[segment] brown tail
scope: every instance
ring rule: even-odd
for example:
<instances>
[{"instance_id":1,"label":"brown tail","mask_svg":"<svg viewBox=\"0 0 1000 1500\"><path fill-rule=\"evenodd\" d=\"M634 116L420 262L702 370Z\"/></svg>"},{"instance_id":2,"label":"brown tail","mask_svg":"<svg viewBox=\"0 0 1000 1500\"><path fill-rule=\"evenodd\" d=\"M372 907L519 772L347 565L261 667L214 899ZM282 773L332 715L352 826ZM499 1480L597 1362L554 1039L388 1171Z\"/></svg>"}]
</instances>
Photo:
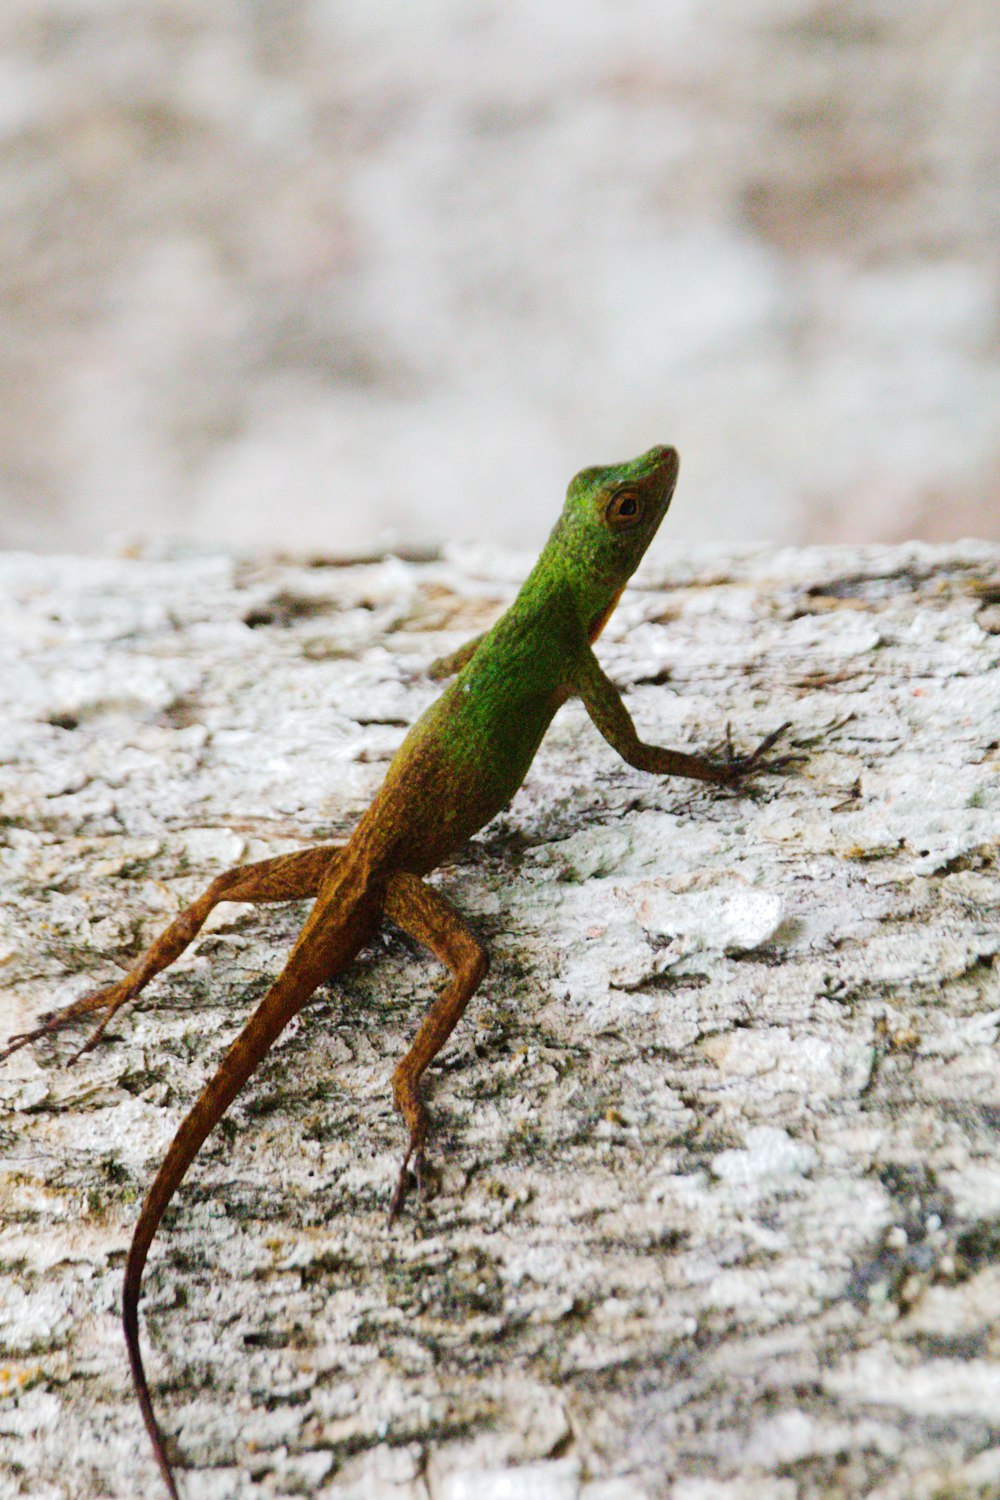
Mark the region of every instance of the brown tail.
<instances>
[{"instance_id":1,"label":"brown tail","mask_svg":"<svg viewBox=\"0 0 1000 1500\"><path fill-rule=\"evenodd\" d=\"M343 889L351 882L333 879L321 892L287 965L241 1033L231 1045L218 1068L177 1131L143 1203L127 1257L123 1293L123 1324L136 1396L171 1500L180 1500L162 1434L154 1414L139 1345L138 1304L146 1256L164 1212L198 1150L289 1021L303 1007L319 984L343 967L366 940L377 917L377 906L368 893Z\"/></svg>"}]
</instances>

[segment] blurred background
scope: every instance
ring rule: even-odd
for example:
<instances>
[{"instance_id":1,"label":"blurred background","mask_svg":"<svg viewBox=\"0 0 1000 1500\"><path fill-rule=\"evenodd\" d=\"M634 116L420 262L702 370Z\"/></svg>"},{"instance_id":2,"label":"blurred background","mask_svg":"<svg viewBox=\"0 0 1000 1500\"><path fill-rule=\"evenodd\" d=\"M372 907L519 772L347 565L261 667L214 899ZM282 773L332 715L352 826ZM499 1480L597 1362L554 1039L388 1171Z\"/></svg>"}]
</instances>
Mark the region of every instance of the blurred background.
<instances>
[{"instance_id":1,"label":"blurred background","mask_svg":"<svg viewBox=\"0 0 1000 1500\"><path fill-rule=\"evenodd\" d=\"M319 0L6 0L0 10L0 546L83 551L156 535L331 555L378 545L481 538L534 549L548 532L571 473L669 440L684 457L670 535L693 540L800 542L1000 535L1000 14L997 0Z\"/></svg>"}]
</instances>

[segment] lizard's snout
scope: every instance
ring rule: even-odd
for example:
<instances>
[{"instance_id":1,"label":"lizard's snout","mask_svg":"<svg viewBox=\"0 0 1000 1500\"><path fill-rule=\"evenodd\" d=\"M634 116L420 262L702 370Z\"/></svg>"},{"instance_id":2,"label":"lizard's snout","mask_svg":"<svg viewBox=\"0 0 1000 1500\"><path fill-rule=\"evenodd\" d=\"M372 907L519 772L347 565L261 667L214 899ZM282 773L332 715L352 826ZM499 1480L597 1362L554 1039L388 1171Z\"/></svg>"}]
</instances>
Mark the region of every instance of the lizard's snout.
<instances>
[{"instance_id":1,"label":"lizard's snout","mask_svg":"<svg viewBox=\"0 0 1000 1500\"><path fill-rule=\"evenodd\" d=\"M671 485L675 482L679 471L679 456L677 451L673 446L659 445L649 450L645 457L650 462L650 467L662 477L666 484Z\"/></svg>"},{"instance_id":2,"label":"lizard's snout","mask_svg":"<svg viewBox=\"0 0 1000 1500\"><path fill-rule=\"evenodd\" d=\"M677 481L679 470L679 454L673 446L659 445L649 450L643 457L646 469L646 479L655 481L657 488L661 489L664 509L669 505Z\"/></svg>"}]
</instances>

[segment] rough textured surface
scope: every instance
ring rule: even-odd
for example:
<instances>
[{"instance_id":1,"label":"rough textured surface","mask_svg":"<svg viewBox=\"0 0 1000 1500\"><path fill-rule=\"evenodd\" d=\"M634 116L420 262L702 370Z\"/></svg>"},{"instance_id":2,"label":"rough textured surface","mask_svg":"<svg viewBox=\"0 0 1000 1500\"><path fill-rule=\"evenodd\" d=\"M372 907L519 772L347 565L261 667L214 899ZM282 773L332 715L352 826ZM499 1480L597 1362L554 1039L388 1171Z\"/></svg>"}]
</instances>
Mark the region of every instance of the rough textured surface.
<instances>
[{"instance_id":1,"label":"rough textured surface","mask_svg":"<svg viewBox=\"0 0 1000 1500\"><path fill-rule=\"evenodd\" d=\"M433 1075L439 1192L387 1233L384 1213L403 1141L387 1079L440 975L391 932L295 1023L199 1158L153 1250L143 1303L150 1371L188 1500L309 1494L336 1500L802 1500L818 1496L969 1500L1000 1495L1000 1166L999 981L1000 550L970 545L690 556L664 549L623 602L600 648L647 737L668 744L752 743L785 717L812 748L802 773L742 798L642 776L617 761L573 703L561 712L518 799L440 880L490 944L494 969ZM3 842L2 1033L106 979L224 865L348 830L407 724L434 692L419 669L490 619L520 577L521 561L471 553L445 560L309 567L212 555L87 561L9 556L0 563L0 786ZM288 949L302 911L223 908L190 957L156 983L97 1053L66 1069L67 1042L13 1057L2 1070L0 1496L55 1500L159 1492L127 1375L117 1313L121 1264L141 1193L183 1110Z\"/></svg>"},{"instance_id":2,"label":"rough textured surface","mask_svg":"<svg viewBox=\"0 0 1000 1500\"><path fill-rule=\"evenodd\" d=\"M675 538L802 541L1000 534L1000 24L995 0L354 0L2 0L0 37L0 545L62 550L102 544L109 530L185 532L246 547L329 545L332 494L339 545L364 545L383 526L410 541L469 537L540 547L553 494L583 462L607 463L667 440L684 454L684 503L672 520Z\"/></svg>"}]
</instances>

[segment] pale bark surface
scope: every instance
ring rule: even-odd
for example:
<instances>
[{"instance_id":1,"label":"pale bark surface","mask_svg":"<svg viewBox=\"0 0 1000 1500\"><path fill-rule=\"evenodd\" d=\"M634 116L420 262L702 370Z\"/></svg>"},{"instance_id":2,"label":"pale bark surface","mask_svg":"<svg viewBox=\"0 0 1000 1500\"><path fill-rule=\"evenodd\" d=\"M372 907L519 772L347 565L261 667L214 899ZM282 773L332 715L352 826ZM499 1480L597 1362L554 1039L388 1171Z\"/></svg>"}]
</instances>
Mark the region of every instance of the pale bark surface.
<instances>
[{"instance_id":1,"label":"pale bark surface","mask_svg":"<svg viewBox=\"0 0 1000 1500\"><path fill-rule=\"evenodd\" d=\"M335 1500L797 1500L825 1496L912 1500L1000 1495L1000 986L999 982L1000 550L969 545L694 556L666 549L626 597L598 649L647 739L679 748L752 744L786 718L810 749L801 771L741 797L631 771L599 740L578 703L560 713L521 794L439 879L491 948L493 969L430 1079L439 1191L387 1232L385 1212L404 1140L389 1097L388 1075L441 978L434 963L389 932L293 1025L197 1160L152 1250L142 1308L149 1370L186 1500L312 1495ZM407 726L435 692L421 668L484 626L513 592L521 562L470 553L442 561L312 566L205 555L86 560L10 556L0 561L0 833L3 837L0 1031L5 1035L110 978L224 866L348 832ZM222 907L195 949L114 1023L105 1045L68 1069L66 1041L16 1055L0 1071L0 1498L156 1497L159 1484L131 1393L118 1319L122 1263L141 1195L181 1115L288 951L303 909Z\"/></svg>"}]
</instances>

